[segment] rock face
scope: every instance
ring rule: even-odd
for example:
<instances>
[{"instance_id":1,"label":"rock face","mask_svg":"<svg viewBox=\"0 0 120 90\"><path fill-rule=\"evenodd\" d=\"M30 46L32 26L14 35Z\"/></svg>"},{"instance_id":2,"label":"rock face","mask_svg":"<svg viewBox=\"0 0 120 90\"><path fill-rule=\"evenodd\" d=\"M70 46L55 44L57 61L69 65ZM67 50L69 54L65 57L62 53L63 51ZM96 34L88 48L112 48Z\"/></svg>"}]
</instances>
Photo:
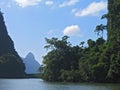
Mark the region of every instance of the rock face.
<instances>
[{"instance_id":1,"label":"rock face","mask_svg":"<svg viewBox=\"0 0 120 90\"><path fill-rule=\"evenodd\" d=\"M1 56L7 53L17 54L14 48L14 46L13 42L8 34L5 24L1 11L0 13L0 56Z\"/></svg>"},{"instance_id":2,"label":"rock face","mask_svg":"<svg viewBox=\"0 0 120 90\"><path fill-rule=\"evenodd\" d=\"M0 77L9 77L7 78L16 77L24 77L25 73L25 71L24 73L25 68L24 64L18 54L15 50L13 41L12 40L8 34L5 24L3 16L1 10L0 13Z\"/></svg>"},{"instance_id":3,"label":"rock face","mask_svg":"<svg viewBox=\"0 0 120 90\"><path fill-rule=\"evenodd\" d=\"M27 74L33 74L38 73L38 69L40 66L40 65L37 61L32 53L31 52L29 53L28 54L24 59L23 57L23 61L24 63L26 68L25 71Z\"/></svg>"}]
</instances>

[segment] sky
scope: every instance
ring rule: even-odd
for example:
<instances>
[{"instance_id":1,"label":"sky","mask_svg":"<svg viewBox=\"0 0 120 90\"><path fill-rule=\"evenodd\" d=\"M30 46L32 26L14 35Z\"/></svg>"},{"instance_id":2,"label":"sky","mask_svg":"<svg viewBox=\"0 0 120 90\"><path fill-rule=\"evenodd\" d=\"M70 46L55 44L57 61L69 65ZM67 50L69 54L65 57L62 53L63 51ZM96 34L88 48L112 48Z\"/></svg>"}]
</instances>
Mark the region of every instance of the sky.
<instances>
[{"instance_id":1,"label":"sky","mask_svg":"<svg viewBox=\"0 0 120 90\"><path fill-rule=\"evenodd\" d=\"M96 33L94 31L96 26L101 24L106 24L107 20L101 20L101 16L107 13L107 0L0 0L0 7L2 12L3 12L5 24L6 24L8 32L14 42L14 45L16 50L21 57L25 57L29 52L32 52L35 56L36 60L41 63L42 63L43 57L47 54L47 50L43 48L46 45L45 38L49 38L56 37L60 39L62 37L66 35L70 37L69 40L73 45L77 45L81 42L83 41L87 42L88 39L91 39L96 40L98 37ZM104 38L106 38L106 33L104 33Z\"/></svg>"}]
</instances>

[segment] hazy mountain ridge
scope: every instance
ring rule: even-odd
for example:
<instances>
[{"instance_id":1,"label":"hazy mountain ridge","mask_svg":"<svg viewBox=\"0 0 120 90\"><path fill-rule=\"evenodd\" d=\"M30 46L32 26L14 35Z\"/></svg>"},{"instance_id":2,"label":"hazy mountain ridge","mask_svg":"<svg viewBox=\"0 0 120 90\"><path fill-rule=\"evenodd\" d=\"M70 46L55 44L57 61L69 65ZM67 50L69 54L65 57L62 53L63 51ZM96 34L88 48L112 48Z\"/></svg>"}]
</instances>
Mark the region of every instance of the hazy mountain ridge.
<instances>
[{"instance_id":1,"label":"hazy mountain ridge","mask_svg":"<svg viewBox=\"0 0 120 90\"><path fill-rule=\"evenodd\" d=\"M33 54L33 52L32 54L31 52L27 54L25 58L22 58L22 59L24 63L26 68L25 71L27 74L31 74L38 73L38 69L40 66L39 62L36 60Z\"/></svg>"}]
</instances>

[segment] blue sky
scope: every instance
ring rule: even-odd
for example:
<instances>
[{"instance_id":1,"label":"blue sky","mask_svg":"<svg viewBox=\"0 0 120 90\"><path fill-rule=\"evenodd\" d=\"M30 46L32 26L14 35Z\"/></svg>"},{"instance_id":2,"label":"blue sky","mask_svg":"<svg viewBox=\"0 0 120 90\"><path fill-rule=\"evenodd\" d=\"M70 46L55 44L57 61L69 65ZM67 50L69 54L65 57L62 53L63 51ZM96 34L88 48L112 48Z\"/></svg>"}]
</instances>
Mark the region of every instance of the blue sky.
<instances>
[{"instance_id":1,"label":"blue sky","mask_svg":"<svg viewBox=\"0 0 120 90\"><path fill-rule=\"evenodd\" d=\"M7 28L9 34L14 42L15 46L15 47L17 51L21 57L25 57L29 52L35 53L34 54L37 60L41 63L42 59L42 55L43 56L48 52L44 49L45 43L45 37L49 38L54 37L60 38L65 35L67 35L70 37L69 41L74 45L78 44L82 41L86 41L90 38L94 40L98 37L94 31L95 27L101 23L106 24L106 20L101 20L102 15L107 13L107 0L0 0L0 6L1 10L4 14L4 18ZM106 32L104 35L106 39Z\"/></svg>"}]
</instances>

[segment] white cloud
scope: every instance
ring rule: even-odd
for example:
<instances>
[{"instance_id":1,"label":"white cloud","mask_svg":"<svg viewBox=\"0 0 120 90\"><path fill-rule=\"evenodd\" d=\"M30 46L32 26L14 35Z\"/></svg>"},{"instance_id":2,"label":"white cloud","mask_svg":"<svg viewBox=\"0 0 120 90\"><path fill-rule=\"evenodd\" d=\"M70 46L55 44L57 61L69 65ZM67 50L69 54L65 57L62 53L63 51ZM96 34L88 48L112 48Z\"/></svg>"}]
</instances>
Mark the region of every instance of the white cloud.
<instances>
[{"instance_id":1,"label":"white cloud","mask_svg":"<svg viewBox=\"0 0 120 90\"><path fill-rule=\"evenodd\" d=\"M84 16L90 15L94 16L97 15L102 11L106 9L107 9L107 2L106 2L100 1L102 2L94 2L92 3L86 8L81 11L79 11L75 12L75 16L81 17Z\"/></svg>"},{"instance_id":2,"label":"white cloud","mask_svg":"<svg viewBox=\"0 0 120 90\"><path fill-rule=\"evenodd\" d=\"M16 4L19 5L19 6L24 8L25 7L37 5L43 0L15 0Z\"/></svg>"},{"instance_id":3,"label":"white cloud","mask_svg":"<svg viewBox=\"0 0 120 90\"><path fill-rule=\"evenodd\" d=\"M52 1L46 1L45 4L46 5L50 6L54 4L54 2Z\"/></svg>"},{"instance_id":4,"label":"white cloud","mask_svg":"<svg viewBox=\"0 0 120 90\"><path fill-rule=\"evenodd\" d=\"M63 33L64 35L73 36L77 35L78 36L80 31L80 27L77 25L70 25L72 26L68 26L64 29Z\"/></svg>"},{"instance_id":5,"label":"white cloud","mask_svg":"<svg viewBox=\"0 0 120 90\"><path fill-rule=\"evenodd\" d=\"M74 8L73 10L72 8L72 13L74 13L79 9Z\"/></svg>"},{"instance_id":6,"label":"white cloud","mask_svg":"<svg viewBox=\"0 0 120 90\"><path fill-rule=\"evenodd\" d=\"M59 5L59 7L71 6L76 4L76 3L80 1L78 0L68 0L70 1L66 1Z\"/></svg>"}]
</instances>

